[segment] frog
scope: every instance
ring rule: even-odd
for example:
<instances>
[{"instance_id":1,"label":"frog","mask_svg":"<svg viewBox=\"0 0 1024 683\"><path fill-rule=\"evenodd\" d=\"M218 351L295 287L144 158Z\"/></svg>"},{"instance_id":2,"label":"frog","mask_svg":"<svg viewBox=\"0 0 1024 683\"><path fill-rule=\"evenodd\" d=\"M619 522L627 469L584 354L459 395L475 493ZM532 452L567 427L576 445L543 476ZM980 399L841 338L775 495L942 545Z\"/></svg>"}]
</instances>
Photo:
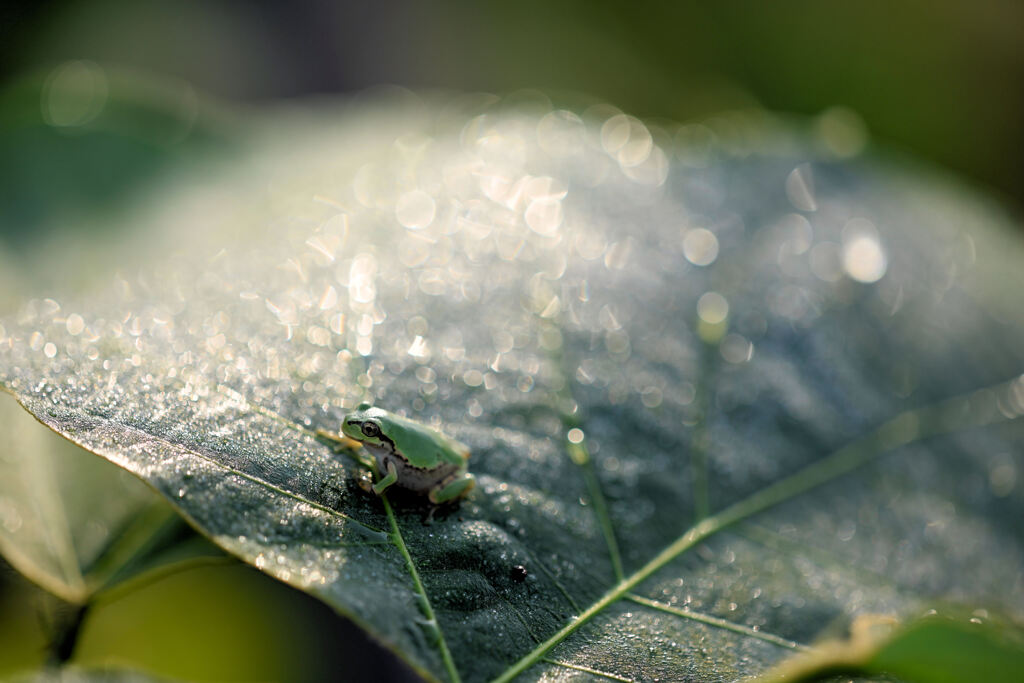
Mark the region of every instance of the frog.
<instances>
[{"instance_id":1,"label":"frog","mask_svg":"<svg viewBox=\"0 0 1024 683\"><path fill-rule=\"evenodd\" d=\"M383 475L371 488L378 496L394 485L421 494L426 494L431 503L438 505L458 500L470 492L475 484L475 478L468 470L469 449L466 445L419 421L398 415L365 401L343 417L340 435L327 435L334 440L342 443L346 437L356 442L374 458L378 472Z\"/></svg>"}]
</instances>

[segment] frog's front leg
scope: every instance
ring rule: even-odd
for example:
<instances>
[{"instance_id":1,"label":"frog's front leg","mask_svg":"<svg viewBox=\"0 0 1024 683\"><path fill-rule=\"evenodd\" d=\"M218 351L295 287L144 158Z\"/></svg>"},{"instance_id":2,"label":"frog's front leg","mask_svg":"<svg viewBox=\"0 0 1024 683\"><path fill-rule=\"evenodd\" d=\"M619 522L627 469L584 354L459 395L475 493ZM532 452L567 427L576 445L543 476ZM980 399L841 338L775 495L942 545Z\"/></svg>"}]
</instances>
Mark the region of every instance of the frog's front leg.
<instances>
[{"instance_id":1,"label":"frog's front leg","mask_svg":"<svg viewBox=\"0 0 1024 683\"><path fill-rule=\"evenodd\" d=\"M450 501L467 494L475 486L475 476L465 471L457 473L446 479L430 490L428 496L429 500L435 504L439 504Z\"/></svg>"},{"instance_id":2,"label":"frog's front leg","mask_svg":"<svg viewBox=\"0 0 1024 683\"><path fill-rule=\"evenodd\" d=\"M398 480L397 469L393 461L388 460L387 465L387 473L380 481L373 485L372 490L379 495Z\"/></svg>"},{"instance_id":3,"label":"frog's front leg","mask_svg":"<svg viewBox=\"0 0 1024 683\"><path fill-rule=\"evenodd\" d=\"M345 453L355 460L359 464L372 470L374 467L373 459L366 456L362 448L361 443L347 436L322 429L317 429L315 433L316 438L321 442L330 445L334 453Z\"/></svg>"},{"instance_id":4,"label":"frog's front leg","mask_svg":"<svg viewBox=\"0 0 1024 683\"><path fill-rule=\"evenodd\" d=\"M353 451L358 449L362 446L359 442L345 435L318 428L315 432L315 436L318 441L325 442L329 444L335 452L341 452L347 450Z\"/></svg>"}]
</instances>

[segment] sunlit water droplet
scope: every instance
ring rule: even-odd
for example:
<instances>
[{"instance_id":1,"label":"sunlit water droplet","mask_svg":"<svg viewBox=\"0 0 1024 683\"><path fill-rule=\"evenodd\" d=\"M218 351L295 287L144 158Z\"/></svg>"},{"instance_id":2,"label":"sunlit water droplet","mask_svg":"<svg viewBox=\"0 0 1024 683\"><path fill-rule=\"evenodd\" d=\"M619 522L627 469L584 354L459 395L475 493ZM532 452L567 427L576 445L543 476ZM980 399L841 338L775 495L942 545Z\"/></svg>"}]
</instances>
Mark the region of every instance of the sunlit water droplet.
<instances>
[{"instance_id":1,"label":"sunlit water droplet","mask_svg":"<svg viewBox=\"0 0 1024 683\"><path fill-rule=\"evenodd\" d=\"M703 294L698 301L697 307L698 315L703 322L710 324L718 324L724 322L728 316L729 310L729 306L727 300L720 294L714 291L710 291Z\"/></svg>"},{"instance_id":2,"label":"sunlit water droplet","mask_svg":"<svg viewBox=\"0 0 1024 683\"><path fill-rule=\"evenodd\" d=\"M811 269L815 276L826 282L837 282L842 276L841 246L833 242L823 242L813 247L810 253L810 261Z\"/></svg>"},{"instance_id":3,"label":"sunlit water droplet","mask_svg":"<svg viewBox=\"0 0 1024 683\"><path fill-rule=\"evenodd\" d=\"M857 155L864 149L868 139L868 133L864 121L857 112L845 107L831 107L822 113L818 119L815 126L817 135L825 148L835 157L845 158Z\"/></svg>"},{"instance_id":4,"label":"sunlit water droplet","mask_svg":"<svg viewBox=\"0 0 1024 683\"><path fill-rule=\"evenodd\" d=\"M541 148L550 155L556 157L564 157L579 154L584 147L583 136L585 132L583 121L577 114L563 110L547 113L539 122L537 126L537 140Z\"/></svg>"},{"instance_id":5,"label":"sunlit water droplet","mask_svg":"<svg viewBox=\"0 0 1024 683\"><path fill-rule=\"evenodd\" d=\"M711 231L704 228L697 228L687 231L683 241L683 248L686 259L695 265L706 266L714 262L717 258L719 251L719 245L717 237Z\"/></svg>"},{"instance_id":6,"label":"sunlit water droplet","mask_svg":"<svg viewBox=\"0 0 1024 683\"><path fill-rule=\"evenodd\" d=\"M436 208L434 199L428 194L421 190L415 190L402 194L398 199L395 211L398 222L407 228L415 230L425 228L433 222Z\"/></svg>"},{"instance_id":7,"label":"sunlit water droplet","mask_svg":"<svg viewBox=\"0 0 1024 683\"><path fill-rule=\"evenodd\" d=\"M430 355L429 347L425 339L421 336L416 336L413 341L408 350L408 354L416 358L428 358Z\"/></svg>"},{"instance_id":8,"label":"sunlit water droplet","mask_svg":"<svg viewBox=\"0 0 1024 683\"><path fill-rule=\"evenodd\" d=\"M817 202L814 195L814 189L810 164L801 164L790 173L786 180L785 185L786 194L792 205L798 210L811 212L817 210Z\"/></svg>"},{"instance_id":9,"label":"sunlit water droplet","mask_svg":"<svg viewBox=\"0 0 1024 683\"><path fill-rule=\"evenodd\" d=\"M76 336L80 334L84 331L85 325L84 320L80 314L71 314L66 321L66 327L69 334Z\"/></svg>"},{"instance_id":10,"label":"sunlit water droplet","mask_svg":"<svg viewBox=\"0 0 1024 683\"><path fill-rule=\"evenodd\" d=\"M988 474L988 480L990 489L993 495L1000 498L1010 495L1016 488L1018 477L1017 468L1012 458L1009 454L1002 454L997 458L995 463L990 467Z\"/></svg>"},{"instance_id":11,"label":"sunlit water droplet","mask_svg":"<svg viewBox=\"0 0 1024 683\"><path fill-rule=\"evenodd\" d=\"M548 236L554 235L562 223L562 203L558 200L544 198L534 200L529 204L524 217L528 227L539 235Z\"/></svg>"},{"instance_id":12,"label":"sunlit water droplet","mask_svg":"<svg viewBox=\"0 0 1024 683\"><path fill-rule=\"evenodd\" d=\"M49 125L63 127L81 126L96 118L105 106L108 95L108 85L105 73L98 65L85 61L70 61L56 68L50 75L43 87L42 102L42 110L43 118Z\"/></svg>"},{"instance_id":13,"label":"sunlit water droplet","mask_svg":"<svg viewBox=\"0 0 1024 683\"><path fill-rule=\"evenodd\" d=\"M743 363L752 359L754 350L751 342L741 335L734 333L729 333L721 342L719 349L722 356L727 362L735 364Z\"/></svg>"},{"instance_id":14,"label":"sunlit water droplet","mask_svg":"<svg viewBox=\"0 0 1024 683\"><path fill-rule=\"evenodd\" d=\"M869 221L862 219L852 219L843 230L843 239L842 262L844 271L853 279L863 283L872 283L877 281L885 275L888 265L888 261L885 253L881 246L877 231Z\"/></svg>"}]
</instances>

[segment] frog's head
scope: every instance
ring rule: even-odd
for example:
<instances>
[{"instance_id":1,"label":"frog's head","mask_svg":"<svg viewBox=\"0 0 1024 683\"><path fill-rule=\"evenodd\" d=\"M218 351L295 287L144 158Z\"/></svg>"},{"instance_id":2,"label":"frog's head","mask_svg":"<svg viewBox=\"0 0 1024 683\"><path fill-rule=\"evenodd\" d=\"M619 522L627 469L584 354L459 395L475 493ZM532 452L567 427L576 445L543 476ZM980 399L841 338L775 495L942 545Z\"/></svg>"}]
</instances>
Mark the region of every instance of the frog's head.
<instances>
[{"instance_id":1,"label":"frog's head","mask_svg":"<svg viewBox=\"0 0 1024 683\"><path fill-rule=\"evenodd\" d=\"M342 422L342 431L345 436L368 445L393 449L394 445L393 441L389 436L391 421L390 414L385 410L375 407L367 402L359 404L354 411L346 414Z\"/></svg>"}]
</instances>

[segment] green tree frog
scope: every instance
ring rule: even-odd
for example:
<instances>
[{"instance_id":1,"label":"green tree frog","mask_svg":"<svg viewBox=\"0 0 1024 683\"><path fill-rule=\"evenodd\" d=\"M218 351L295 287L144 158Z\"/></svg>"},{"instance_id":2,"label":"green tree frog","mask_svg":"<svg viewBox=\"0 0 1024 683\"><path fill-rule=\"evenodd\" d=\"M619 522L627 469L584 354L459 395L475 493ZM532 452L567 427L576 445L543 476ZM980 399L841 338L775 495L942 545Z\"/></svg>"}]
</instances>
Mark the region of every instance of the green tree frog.
<instances>
[{"instance_id":1,"label":"green tree frog","mask_svg":"<svg viewBox=\"0 0 1024 683\"><path fill-rule=\"evenodd\" d=\"M418 493L426 493L431 503L438 504L453 500L465 495L474 487L475 477L467 471L467 462L470 454L467 446L420 422L399 416L368 403L360 403L354 411L346 414L341 425L343 435L360 443L375 459L382 477L372 488L378 495L394 484Z\"/></svg>"}]
</instances>

